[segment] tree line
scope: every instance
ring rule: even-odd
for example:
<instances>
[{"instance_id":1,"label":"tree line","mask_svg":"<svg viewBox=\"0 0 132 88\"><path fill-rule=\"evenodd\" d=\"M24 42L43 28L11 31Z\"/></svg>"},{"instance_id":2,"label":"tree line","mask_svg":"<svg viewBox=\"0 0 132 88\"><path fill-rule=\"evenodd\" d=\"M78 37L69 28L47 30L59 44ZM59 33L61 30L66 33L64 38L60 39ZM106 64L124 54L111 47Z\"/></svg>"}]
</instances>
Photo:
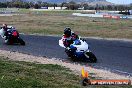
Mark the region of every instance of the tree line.
<instances>
[{"instance_id":1,"label":"tree line","mask_svg":"<svg viewBox=\"0 0 132 88\"><path fill-rule=\"evenodd\" d=\"M27 8L25 9L33 8L38 9L42 7L67 7L68 10L77 10L79 8L83 8L85 10L113 10L117 11L117 10L121 11L128 10L132 9L132 3L129 5L106 5L108 6L98 5L98 4L95 6L91 6L87 3L83 3L79 4L75 2L72 1L67 3L65 2L64 2L60 4L51 3L39 1L37 2L24 2L21 0L13 0L9 2L0 2L0 8L8 8L6 7L11 8L15 7L18 8Z\"/></svg>"}]
</instances>

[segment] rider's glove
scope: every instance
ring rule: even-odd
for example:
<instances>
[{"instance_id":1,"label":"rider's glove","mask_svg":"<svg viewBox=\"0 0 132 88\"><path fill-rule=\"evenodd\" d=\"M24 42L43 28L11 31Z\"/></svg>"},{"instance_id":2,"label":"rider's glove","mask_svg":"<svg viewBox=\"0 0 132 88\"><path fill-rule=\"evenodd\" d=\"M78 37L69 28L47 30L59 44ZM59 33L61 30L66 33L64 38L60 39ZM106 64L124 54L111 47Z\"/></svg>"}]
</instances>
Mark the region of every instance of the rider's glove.
<instances>
[{"instance_id":1,"label":"rider's glove","mask_svg":"<svg viewBox=\"0 0 132 88\"><path fill-rule=\"evenodd\" d=\"M65 48L68 50L70 50L70 48L68 47Z\"/></svg>"}]
</instances>

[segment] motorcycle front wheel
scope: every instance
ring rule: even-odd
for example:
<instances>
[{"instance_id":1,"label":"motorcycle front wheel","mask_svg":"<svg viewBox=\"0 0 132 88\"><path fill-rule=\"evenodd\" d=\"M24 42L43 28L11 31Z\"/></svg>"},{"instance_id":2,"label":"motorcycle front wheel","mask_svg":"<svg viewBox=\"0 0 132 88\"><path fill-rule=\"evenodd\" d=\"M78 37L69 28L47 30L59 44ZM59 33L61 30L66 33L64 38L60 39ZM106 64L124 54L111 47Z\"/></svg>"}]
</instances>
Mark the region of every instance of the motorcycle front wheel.
<instances>
[{"instance_id":1,"label":"motorcycle front wheel","mask_svg":"<svg viewBox=\"0 0 132 88\"><path fill-rule=\"evenodd\" d=\"M6 39L5 42L5 44L10 45L14 44L12 43L14 42L10 39Z\"/></svg>"},{"instance_id":2,"label":"motorcycle front wheel","mask_svg":"<svg viewBox=\"0 0 132 88\"><path fill-rule=\"evenodd\" d=\"M91 52L86 52L85 54L86 58L90 60L90 62L95 63L97 62L97 59L95 55Z\"/></svg>"},{"instance_id":3,"label":"motorcycle front wheel","mask_svg":"<svg viewBox=\"0 0 132 88\"><path fill-rule=\"evenodd\" d=\"M9 39L6 39L5 42L5 44L9 45L10 44Z\"/></svg>"}]
</instances>

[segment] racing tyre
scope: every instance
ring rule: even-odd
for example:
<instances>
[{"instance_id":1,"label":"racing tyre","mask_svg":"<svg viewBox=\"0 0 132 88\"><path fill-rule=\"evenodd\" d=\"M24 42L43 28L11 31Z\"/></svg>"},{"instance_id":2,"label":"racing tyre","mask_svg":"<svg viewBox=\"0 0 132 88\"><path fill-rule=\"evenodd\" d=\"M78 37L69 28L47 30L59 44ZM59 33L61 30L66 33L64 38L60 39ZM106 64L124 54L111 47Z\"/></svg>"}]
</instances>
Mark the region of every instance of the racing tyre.
<instances>
[{"instance_id":1,"label":"racing tyre","mask_svg":"<svg viewBox=\"0 0 132 88\"><path fill-rule=\"evenodd\" d=\"M6 39L5 42L5 44L10 45L14 44L12 43L14 42L9 39Z\"/></svg>"},{"instance_id":2,"label":"racing tyre","mask_svg":"<svg viewBox=\"0 0 132 88\"><path fill-rule=\"evenodd\" d=\"M9 39L6 39L5 42L5 44L9 45L10 43Z\"/></svg>"},{"instance_id":3,"label":"racing tyre","mask_svg":"<svg viewBox=\"0 0 132 88\"><path fill-rule=\"evenodd\" d=\"M20 38L19 37L19 41L21 45L25 45L25 42Z\"/></svg>"},{"instance_id":4,"label":"racing tyre","mask_svg":"<svg viewBox=\"0 0 132 88\"><path fill-rule=\"evenodd\" d=\"M87 58L91 61L89 62L96 63L97 61L97 59L95 55L91 52L86 52L85 54L86 58Z\"/></svg>"}]
</instances>

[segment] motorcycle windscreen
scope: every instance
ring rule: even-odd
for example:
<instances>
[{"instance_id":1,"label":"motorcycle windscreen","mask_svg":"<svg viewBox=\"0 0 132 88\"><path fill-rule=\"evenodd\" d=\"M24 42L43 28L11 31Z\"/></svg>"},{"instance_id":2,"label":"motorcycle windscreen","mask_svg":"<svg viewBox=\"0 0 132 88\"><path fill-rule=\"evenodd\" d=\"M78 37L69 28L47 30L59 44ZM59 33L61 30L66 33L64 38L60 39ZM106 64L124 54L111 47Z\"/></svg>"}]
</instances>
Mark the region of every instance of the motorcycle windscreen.
<instances>
[{"instance_id":1,"label":"motorcycle windscreen","mask_svg":"<svg viewBox=\"0 0 132 88\"><path fill-rule=\"evenodd\" d=\"M84 52L88 50L88 44L84 41L80 40L81 44L82 45L74 45L73 43L73 46L77 48L77 51L75 52Z\"/></svg>"},{"instance_id":2,"label":"motorcycle windscreen","mask_svg":"<svg viewBox=\"0 0 132 88\"><path fill-rule=\"evenodd\" d=\"M75 45L81 45L81 43L79 39L77 39L72 43Z\"/></svg>"}]
</instances>

